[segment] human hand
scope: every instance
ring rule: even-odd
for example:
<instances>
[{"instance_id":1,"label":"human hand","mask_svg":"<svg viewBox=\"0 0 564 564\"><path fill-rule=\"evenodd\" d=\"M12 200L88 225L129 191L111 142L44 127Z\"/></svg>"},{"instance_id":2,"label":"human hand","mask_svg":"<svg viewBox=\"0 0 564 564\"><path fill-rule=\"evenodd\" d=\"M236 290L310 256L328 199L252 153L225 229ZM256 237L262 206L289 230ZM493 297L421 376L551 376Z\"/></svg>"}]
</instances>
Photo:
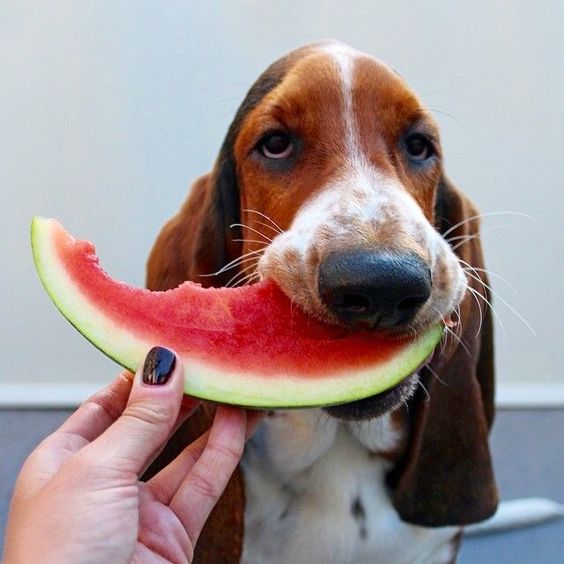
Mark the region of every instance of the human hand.
<instances>
[{"instance_id":1,"label":"human hand","mask_svg":"<svg viewBox=\"0 0 564 564\"><path fill-rule=\"evenodd\" d=\"M174 431L199 405L198 401L183 395L183 372L181 363L169 350L157 347L147 357L144 368L134 376L125 371L110 385L87 401L56 431L45 439L28 457L17 480L9 516L6 538L5 563L58 563L109 562L113 563L146 562L191 562L197 539L210 513L226 486L242 454L246 437L260 416L237 408L218 406L212 428L184 450L178 457L145 484L138 478L158 454Z\"/></svg>"}]
</instances>

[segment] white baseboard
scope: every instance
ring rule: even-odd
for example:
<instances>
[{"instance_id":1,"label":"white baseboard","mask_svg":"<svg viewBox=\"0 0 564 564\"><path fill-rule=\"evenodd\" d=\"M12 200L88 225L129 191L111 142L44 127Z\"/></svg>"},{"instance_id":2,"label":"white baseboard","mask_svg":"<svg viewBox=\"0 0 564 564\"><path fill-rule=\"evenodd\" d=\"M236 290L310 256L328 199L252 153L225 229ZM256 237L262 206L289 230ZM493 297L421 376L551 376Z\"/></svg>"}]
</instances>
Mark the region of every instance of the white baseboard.
<instances>
[{"instance_id":1,"label":"white baseboard","mask_svg":"<svg viewBox=\"0 0 564 564\"><path fill-rule=\"evenodd\" d=\"M464 536L474 536L499 532L537 525L564 517L564 505L550 499L535 497L524 498L502 501L499 506L496 513L486 521L468 526L464 528Z\"/></svg>"},{"instance_id":2,"label":"white baseboard","mask_svg":"<svg viewBox=\"0 0 564 564\"><path fill-rule=\"evenodd\" d=\"M103 387L104 383L96 382L85 382L80 384L62 383L40 384L35 383L21 384L3 384L0 389L0 408L8 408L37 409L45 408L49 409L60 408L75 408L92 394Z\"/></svg>"},{"instance_id":3,"label":"white baseboard","mask_svg":"<svg viewBox=\"0 0 564 564\"><path fill-rule=\"evenodd\" d=\"M544 409L555 408L564 408L564 383L498 383L496 393L496 402L497 406L503 409L529 409L540 408Z\"/></svg>"},{"instance_id":4,"label":"white baseboard","mask_svg":"<svg viewBox=\"0 0 564 564\"><path fill-rule=\"evenodd\" d=\"M98 382L85 382L80 384L59 383L43 384L16 384L12 385L4 384L0 387L0 409L15 408L74 408L104 385ZM537 409L564 408L564 384L539 383L535 384L509 383L497 383L496 405L501 409Z\"/></svg>"}]
</instances>

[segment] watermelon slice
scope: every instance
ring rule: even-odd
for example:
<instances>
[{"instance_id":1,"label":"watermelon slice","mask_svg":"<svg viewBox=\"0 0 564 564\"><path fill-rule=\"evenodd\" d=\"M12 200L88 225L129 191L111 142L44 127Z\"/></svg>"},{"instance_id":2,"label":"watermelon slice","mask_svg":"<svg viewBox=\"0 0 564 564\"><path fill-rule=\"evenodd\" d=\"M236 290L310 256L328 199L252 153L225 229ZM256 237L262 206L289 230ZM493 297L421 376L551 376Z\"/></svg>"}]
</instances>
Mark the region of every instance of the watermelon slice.
<instances>
[{"instance_id":1,"label":"watermelon slice","mask_svg":"<svg viewBox=\"0 0 564 564\"><path fill-rule=\"evenodd\" d=\"M74 239L56 220L36 217L32 221L31 235L34 260L40 278L47 292L61 313L94 345L125 368L135 371L153 345L161 345L174 349L182 358L186 373L185 393L199 398L249 407L266 408L283 408L336 405L361 399L389 389L414 372L428 357L441 338L442 326L436 326L414 339L392 339L321 323L299 310L272 280L237 288L203 288L198 284L187 282L172 290L161 292L132 287L112 279L99 266L92 243Z\"/></svg>"}]
</instances>

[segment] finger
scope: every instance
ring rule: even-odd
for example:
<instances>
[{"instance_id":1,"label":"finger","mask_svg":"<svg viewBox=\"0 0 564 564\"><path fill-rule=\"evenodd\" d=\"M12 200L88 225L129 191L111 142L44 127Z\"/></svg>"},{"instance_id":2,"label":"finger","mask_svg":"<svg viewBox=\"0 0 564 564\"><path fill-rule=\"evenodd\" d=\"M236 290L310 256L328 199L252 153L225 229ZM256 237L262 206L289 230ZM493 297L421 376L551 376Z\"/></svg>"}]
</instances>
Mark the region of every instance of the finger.
<instances>
[{"instance_id":1,"label":"finger","mask_svg":"<svg viewBox=\"0 0 564 564\"><path fill-rule=\"evenodd\" d=\"M87 442L91 442L106 430L121 414L126 406L133 382L133 374L124 370L116 379L105 388L88 398L61 426L56 432L68 433L82 437Z\"/></svg>"},{"instance_id":2,"label":"finger","mask_svg":"<svg viewBox=\"0 0 564 564\"><path fill-rule=\"evenodd\" d=\"M148 482L153 491L154 496L163 504L168 505L176 493L185 478L202 454L206 446L210 433L210 428L205 433L189 445L170 463L153 477ZM246 423L245 440L248 440L264 416L266 412L255 410L246 410Z\"/></svg>"},{"instance_id":3,"label":"finger","mask_svg":"<svg viewBox=\"0 0 564 564\"><path fill-rule=\"evenodd\" d=\"M139 475L143 476L151 465L163 451L166 447L169 440L184 422L197 410L201 403L199 399L184 395L181 402L179 413L173 426L165 442L149 457Z\"/></svg>"},{"instance_id":4,"label":"finger","mask_svg":"<svg viewBox=\"0 0 564 564\"><path fill-rule=\"evenodd\" d=\"M89 461L94 464L118 468L124 472L140 473L152 455L160 449L170 434L178 416L183 394L184 373L181 361L169 350L162 347L154 347L148 354L142 369L138 370L135 376L128 402L121 416L99 437L82 451L80 455L89 457Z\"/></svg>"},{"instance_id":5,"label":"finger","mask_svg":"<svg viewBox=\"0 0 564 564\"><path fill-rule=\"evenodd\" d=\"M182 483L170 503L170 507L179 518L186 530L193 544L195 543L209 515L225 488L242 455L245 441L246 425L246 413L242 409L223 406L218 406L213 425L204 451Z\"/></svg>"},{"instance_id":6,"label":"finger","mask_svg":"<svg viewBox=\"0 0 564 564\"><path fill-rule=\"evenodd\" d=\"M208 429L205 433L185 448L182 451L174 460L150 479L147 483L151 488L155 497L163 504L168 505L171 501L180 486L190 471L202 454L208 441L211 429Z\"/></svg>"}]
</instances>

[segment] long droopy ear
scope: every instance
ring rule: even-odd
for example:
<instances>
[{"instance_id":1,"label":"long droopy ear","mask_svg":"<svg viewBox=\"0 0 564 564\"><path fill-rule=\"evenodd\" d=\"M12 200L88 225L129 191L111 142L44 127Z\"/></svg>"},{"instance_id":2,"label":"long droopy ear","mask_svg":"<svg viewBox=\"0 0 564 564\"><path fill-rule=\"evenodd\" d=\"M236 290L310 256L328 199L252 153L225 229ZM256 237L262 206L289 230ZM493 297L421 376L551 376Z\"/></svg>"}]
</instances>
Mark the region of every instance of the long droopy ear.
<instances>
[{"instance_id":1,"label":"long droopy ear","mask_svg":"<svg viewBox=\"0 0 564 564\"><path fill-rule=\"evenodd\" d=\"M494 401L493 335L491 313L483 299L479 298L480 306L468 290L461 306L461 328L460 341L447 346L433 361L430 368L421 375L423 384L408 406L409 413L410 437L405 456L389 475L393 504L404 521L424 526L463 525L483 520L495 512L498 501L488 443L488 433L493 421ZM440 232L453 240L452 246L468 273L468 285L490 301L478 226L478 212L472 203L446 179L439 186L436 209L436 225Z\"/></svg>"},{"instance_id":2,"label":"long droopy ear","mask_svg":"<svg viewBox=\"0 0 564 564\"><path fill-rule=\"evenodd\" d=\"M228 156L221 154L213 172L201 177L195 181L187 199L179 211L162 229L151 252L147 265L147 287L152 290L164 290L176 287L188 279L206 286L222 286L236 273L232 270L223 274L212 276L231 260L240 254L240 231L238 227L229 227L240 222L239 192L235 176L234 165Z\"/></svg>"}]
</instances>

